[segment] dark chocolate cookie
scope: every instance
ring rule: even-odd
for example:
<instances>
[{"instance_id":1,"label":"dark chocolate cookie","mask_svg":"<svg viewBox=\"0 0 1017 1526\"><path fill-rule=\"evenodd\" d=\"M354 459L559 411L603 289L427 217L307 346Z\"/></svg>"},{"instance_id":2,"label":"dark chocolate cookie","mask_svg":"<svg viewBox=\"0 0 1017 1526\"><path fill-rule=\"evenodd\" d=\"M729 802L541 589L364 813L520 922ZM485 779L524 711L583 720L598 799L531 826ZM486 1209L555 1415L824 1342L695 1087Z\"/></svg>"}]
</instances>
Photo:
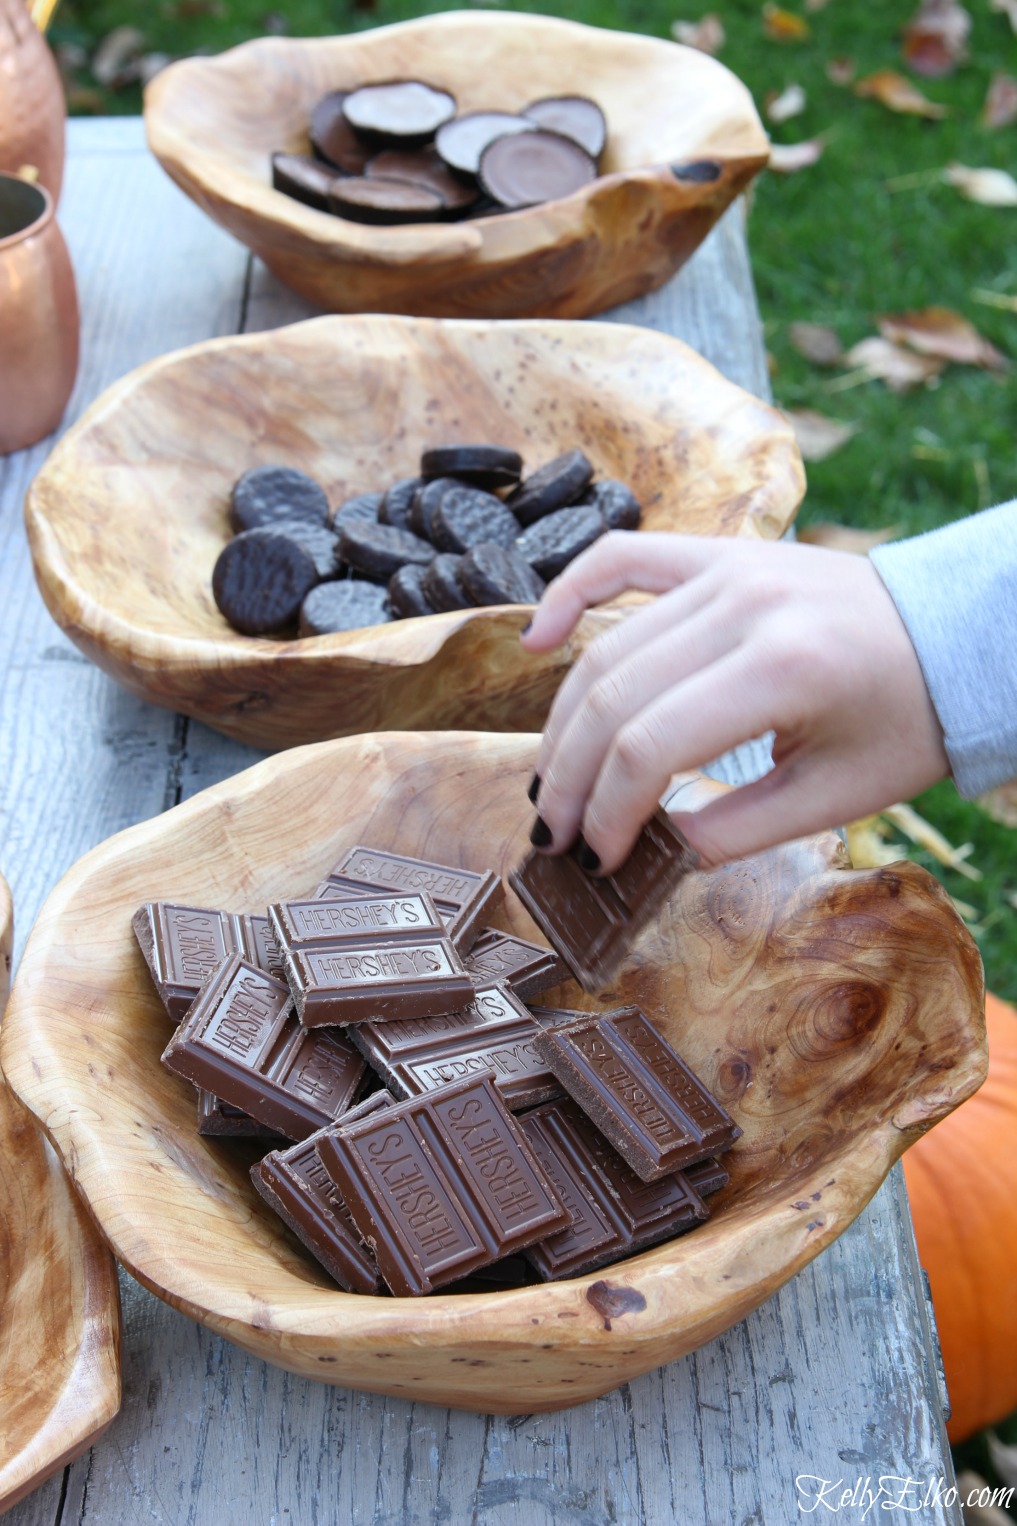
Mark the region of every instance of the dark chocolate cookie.
<instances>
[{"instance_id":1,"label":"dark chocolate cookie","mask_svg":"<svg viewBox=\"0 0 1017 1526\"><path fill-rule=\"evenodd\" d=\"M435 610L428 600L423 590L422 583L426 573L426 568L418 564L406 564L393 575L388 586L388 596L392 611L396 618L405 618L433 614Z\"/></svg>"},{"instance_id":2,"label":"dark chocolate cookie","mask_svg":"<svg viewBox=\"0 0 1017 1526\"><path fill-rule=\"evenodd\" d=\"M478 201L480 192L475 185L468 185L453 174L438 153L434 145L428 144L421 148L408 150L392 149L381 151L368 162L365 172L369 179L378 176L419 183L439 195L444 205L444 215L454 217L462 215Z\"/></svg>"},{"instance_id":3,"label":"dark chocolate cookie","mask_svg":"<svg viewBox=\"0 0 1017 1526\"><path fill-rule=\"evenodd\" d=\"M482 153L479 169L479 182L482 189L504 208L514 209L540 204L568 196L595 180L597 173L596 161L576 141L559 133L539 128L534 132L496 138Z\"/></svg>"},{"instance_id":4,"label":"dark chocolate cookie","mask_svg":"<svg viewBox=\"0 0 1017 1526\"><path fill-rule=\"evenodd\" d=\"M435 611L450 611L472 607L472 602L459 582L458 570L463 558L457 555L445 553L436 556L425 570L422 581L423 592Z\"/></svg>"},{"instance_id":5,"label":"dark chocolate cookie","mask_svg":"<svg viewBox=\"0 0 1017 1526\"><path fill-rule=\"evenodd\" d=\"M550 580L580 553L606 532L606 525L599 511L590 505L560 509L529 526L517 540L515 548L545 580Z\"/></svg>"},{"instance_id":6,"label":"dark chocolate cookie","mask_svg":"<svg viewBox=\"0 0 1017 1526\"><path fill-rule=\"evenodd\" d=\"M592 100L579 96L562 96L539 99L524 108L523 115L537 123L541 127L569 137L579 144L596 160L603 151L606 141L606 122L600 107Z\"/></svg>"},{"instance_id":7,"label":"dark chocolate cookie","mask_svg":"<svg viewBox=\"0 0 1017 1526\"><path fill-rule=\"evenodd\" d=\"M335 176L335 169L310 156L276 152L272 157L272 184L274 188L307 205L323 211L328 210L328 195Z\"/></svg>"},{"instance_id":8,"label":"dark chocolate cookie","mask_svg":"<svg viewBox=\"0 0 1017 1526\"><path fill-rule=\"evenodd\" d=\"M292 539L271 529L252 529L238 534L226 545L216 561L212 577L212 590L217 607L235 629L246 635L273 634L284 630L295 622L305 597L320 580L311 555Z\"/></svg>"},{"instance_id":9,"label":"dark chocolate cookie","mask_svg":"<svg viewBox=\"0 0 1017 1526\"><path fill-rule=\"evenodd\" d=\"M239 531L270 527L286 521L305 520L311 523L324 524L328 514L328 499L320 485L306 473L285 466L267 465L250 469L238 479L231 490L229 520L233 529Z\"/></svg>"},{"instance_id":10,"label":"dark chocolate cookie","mask_svg":"<svg viewBox=\"0 0 1017 1526\"><path fill-rule=\"evenodd\" d=\"M398 569L407 563L427 564L434 557L434 548L410 532L386 525L353 521L343 524L340 531L340 554L343 561L365 577L377 582L387 582Z\"/></svg>"},{"instance_id":11,"label":"dark chocolate cookie","mask_svg":"<svg viewBox=\"0 0 1017 1526\"><path fill-rule=\"evenodd\" d=\"M536 130L536 123L510 113L495 111L469 113L457 117L439 129L435 143L438 152L445 162L457 175L475 180L483 152L494 139L505 135Z\"/></svg>"},{"instance_id":12,"label":"dark chocolate cookie","mask_svg":"<svg viewBox=\"0 0 1017 1526\"><path fill-rule=\"evenodd\" d=\"M299 636L312 636L356 629L388 622L391 618L386 588L358 579L347 579L320 584L306 596L300 610Z\"/></svg>"},{"instance_id":13,"label":"dark chocolate cookie","mask_svg":"<svg viewBox=\"0 0 1017 1526\"><path fill-rule=\"evenodd\" d=\"M340 567L338 533L327 525L311 524L305 521L290 521L274 527L277 533L296 541L313 559L320 581L337 577Z\"/></svg>"},{"instance_id":14,"label":"dark chocolate cookie","mask_svg":"<svg viewBox=\"0 0 1017 1526\"><path fill-rule=\"evenodd\" d=\"M547 463L523 481L521 485L506 501L521 524L527 526L547 514L576 502L591 481L594 467L582 451L572 450Z\"/></svg>"},{"instance_id":15,"label":"dark chocolate cookie","mask_svg":"<svg viewBox=\"0 0 1017 1526\"><path fill-rule=\"evenodd\" d=\"M349 92L334 91L321 98L312 109L309 132L312 149L317 157L347 175L356 176L362 174L371 151L358 137L344 115L343 108Z\"/></svg>"},{"instance_id":16,"label":"dark chocolate cookie","mask_svg":"<svg viewBox=\"0 0 1017 1526\"><path fill-rule=\"evenodd\" d=\"M449 490L442 498L433 516L434 543L443 551L463 553L477 543L490 542L507 547L513 545L519 533L519 524L512 512L494 495L470 486L461 486Z\"/></svg>"},{"instance_id":17,"label":"dark chocolate cookie","mask_svg":"<svg viewBox=\"0 0 1017 1526\"><path fill-rule=\"evenodd\" d=\"M414 496L408 515L408 528L422 538L433 539L433 517L438 506L446 492L461 485L454 477L440 477L424 483L418 489Z\"/></svg>"},{"instance_id":18,"label":"dark chocolate cookie","mask_svg":"<svg viewBox=\"0 0 1017 1526\"><path fill-rule=\"evenodd\" d=\"M457 575L463 587L475 603L479 605L538 603L546 584L527 560L515 550L507 550L497 545L486 543L474 547L461 560Z\"/></svg>"},{"instance_id":19,"label":"dark chocolate cookie","mask_svg":"<svg viewBox=\"0 0 1017 1526\"><path fill-rule=\"evenodd\" d=\"M389 487L382 497L378 515L379 522L400 529L412 529L408 519L410 509L417 490L423 485L420 476L408 479L403 479Z\"/></svg>"},{"instance_id":20,"label":"dark chocolate cookie","mask_svg":"<svg viewBox=\"0 0 1017 1526\"><path fill-rule=\"evenodd\" d=\"M590 505L599 510L609 529L621 529L632 530L639 526L642 511L640 504L627 484L611 479L605 479L592 485L581 499L581 505Z\"/></svg>"},{"instance_id":21,"label":"dark chocolate cookie","mask_svg":"<svg viewBox=\"0 0 1017 1526\"><path fill-rule=\"evenodd\" d=\"M380 507L384 494L380 492L366 492L346 500L337 507L330 518L333 526L338 532L346 524L353 521L368 523L378 523Z\"/></svg>"},{"instance_id":22,"label":"dark chocolate cookie","mask_svg":"<svg viewBox=\"0 0 1017 1526\"><path fill-rule=\"evenodd\" d=\"M356 131L369 141L395 147L419 146L431 139L440 127L456 115L456 102L452 95L418 80L399 80L362 86L348 95L343 104L343 115Z\"/></svg>"},{"instance_id":23,"label":"dark chocolate cookie","mask_svg":"<svg viewBox=\"0 0 1017 1526\"><path fill-rule=\"evenodd\" d=\"M337 177L330 189L329 210L342 217L367 224L390 225L436 219L443 213L445 204L438 192L419 182L398 180L392 177Z\"/></svg>"},{"instance_id":24,"label":"dark chocolate cookie","mask_svg":"<svg viewBox=\"0 0 1017 1526\"><path fill-rule=\"evenodd\" d=\"M516 451L499 446L466 444L439 447L426 450L421 456L421 474L426 479L448 476L481 488L496 489L518 484L523 466L522 458Z\"/></svg>"}]
</instances>

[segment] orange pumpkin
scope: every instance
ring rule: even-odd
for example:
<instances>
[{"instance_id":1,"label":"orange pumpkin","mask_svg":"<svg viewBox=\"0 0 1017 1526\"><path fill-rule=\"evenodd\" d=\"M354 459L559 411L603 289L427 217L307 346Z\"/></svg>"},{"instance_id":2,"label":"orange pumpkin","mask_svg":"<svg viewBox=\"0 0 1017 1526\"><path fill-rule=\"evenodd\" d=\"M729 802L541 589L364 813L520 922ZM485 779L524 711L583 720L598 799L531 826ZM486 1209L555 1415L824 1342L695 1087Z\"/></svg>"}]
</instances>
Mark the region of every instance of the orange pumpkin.
<instances>
[{"instance_id":1,"label":"orange pumpkin","mask_svg":"<svg viewBox=\"0 0 1017 1526\"><path fill-rule=\"evenodd\" d=\"M987 993L986 1012L989 1052L988 1077L979 1091L910 1148L903 1161L921 1263L929 1274L952 1411L947 1433L954 1444L1017 1410L1017 1010Z\"/></svg>"}]
</instances>

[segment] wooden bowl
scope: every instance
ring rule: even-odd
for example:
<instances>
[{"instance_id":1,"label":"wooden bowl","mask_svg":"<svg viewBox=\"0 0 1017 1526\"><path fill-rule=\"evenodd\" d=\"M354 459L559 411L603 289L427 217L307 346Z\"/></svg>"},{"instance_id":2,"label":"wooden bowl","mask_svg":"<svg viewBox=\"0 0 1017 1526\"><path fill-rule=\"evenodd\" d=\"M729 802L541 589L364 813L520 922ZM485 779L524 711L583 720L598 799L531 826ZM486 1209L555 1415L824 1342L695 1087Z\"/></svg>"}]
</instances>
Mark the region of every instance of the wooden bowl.
<instances>
[{"instance_id":1,"label":"wooden bowl","mask_svg":"<svg viewBox=\"0 0 1017 1526\"><path fill-rule=\"evenodd\" d=\"M936 881L911 863L852 872L833 834L791 845L718 872L688 877L602 1005L639 1001L731 1111L745 1132L729 1158L732 1178L709 1222L690 1235L583 1278L505 1293L403 1299L349 1295L338 1291L252 1191L242 1151L195 1134L195 1092L158 1064L169 1027L131 932L130 913L150 896L249 909L313 885L344 847L358 841L505 872L522 856L532 813L525 796L537 738L385 732L280 754L98 847L68 873L44 906L21 965L4 1036L3 1061L14 1087L47 1124L117 1255L142 1284L251 1352L296 1372L342 1385L485 1411L528 1412L577 1404L701 1345L744 1316L845 1230L906 1146L977 1087L986 1069L981 967L975 946ZM532 936L532 924L510 895L502 925ZM556 997L589 1007L592 1002L569 984Z\"/></svg>"},{"instance_id":2,"label":"wooden bowl","mask_svg":"<svg viewBox=\"0 0 1017 1526\"><path fill-rule=\"evenodd\" d=\"M34 1117L9 1090L0 1073L0 1439L0 1513L8 1509L93 1442L115 1416L120 1404L118 1287L113 1261ZM9 889L0 877L0 1015L8 992L13 923Z\"/></svg>"},{"instance_id":3,"label":"wooden bowl","mask_svg":"<svg viewBox=\"0 0 1017 1526\"><path fill-rule=\"evenodd\" d=\"M148 143L168 173L209 215L254 251L280 279L316 304L333 311L391 311L442 316L586 316L660 286L684 263L737 193L768 161L769 145L747 88L712 57L671 43L533 15L452 12L346 36L303 40L261 39L212 58L188 59L164 71L145 91ZM367 227L307 207L271 187L270 155L279 150L308 152L307 123L314 102L328 91L411 75L453 92L461 110L517 110L540 96L578 93L595 97L608 119L603 175L584 189L553 203L475 221L390 228Z\"/></svg>"},{"instance_id":4,"label":"wooden bowl","mask_svg":"<svg viewBox=\"0 0 1017 1526\"><path fill-rule=\"evenodd\" d=\"M585 448L602 474L627 480L645 506L645 528L776 538L787 528L804 490L804 474L789 424L774 410L732 385L683 343L648 330L620 325L522 322L499 325L368 316L320 319L267 333L211 341L146 365L115 384L55 448L29 492L25 513L37 577L51 614L85 653L127 688L153 702L187 713L239 739L269 748L387 728L538 729L569 661L612 615L590 614L569 650L534 659L522 653L517 637L531 610L521 606L453 612L301 641L245 638L230 628L211 600L211 568L230 534L226 515L229 486L247 467L275 461L305 468L325 484L332 501L417 473L421 448L454 440L491 439L520 449L530 468L575 445Z\"/></svg>"}]
</instances>

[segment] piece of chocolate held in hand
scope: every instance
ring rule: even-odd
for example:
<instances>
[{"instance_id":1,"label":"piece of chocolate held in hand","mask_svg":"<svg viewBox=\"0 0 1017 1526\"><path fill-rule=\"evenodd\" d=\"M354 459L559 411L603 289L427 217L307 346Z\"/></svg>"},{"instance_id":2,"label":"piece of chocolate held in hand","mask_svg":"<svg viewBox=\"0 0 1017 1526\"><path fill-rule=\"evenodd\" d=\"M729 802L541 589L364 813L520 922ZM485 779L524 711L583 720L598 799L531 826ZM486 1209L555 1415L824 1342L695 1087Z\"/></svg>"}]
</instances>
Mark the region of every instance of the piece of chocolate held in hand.
<instances>
[{"instance_id":1,"label":"piece of chocolate held in hand","mask_svg":"<svg viewBox=\"0 0 1017 1526\"><path fill-rule=\"evenodd\" d=\"M423 81L409 79L366 84L352 91L334 90L316 101L307 130L311 153L277 152L271 158L272 187L313 208L365 224L397 224L491 216L569 196L597 177L608 134L603 113L595 101L579 96L540 98L518 113L494 110L458 114L454 96Z\"/></svg>"},{"instance_id":2,"label":"piece of chocolate held in hand","mask_svg":"<svg viewBox=\"0 0 1017 1526\"><path fill-rule=\"evenodd\" d=\"M427 448L421 455L419 475L343 500L332 509L323 487L304 471L277 465L258 466L244 473L233 486L227 517L235 535L218 556L211 580L216 606L233 627L244 635L313 637L376 626L393 620L494 605L538 603L547 581L609 529L637 529L642 508L627 484L607 478L594 480L594 464L578 448L565 453L525 477L523 459L515 450L497 445L466 443Z\"/></svg>"}]
</instances>

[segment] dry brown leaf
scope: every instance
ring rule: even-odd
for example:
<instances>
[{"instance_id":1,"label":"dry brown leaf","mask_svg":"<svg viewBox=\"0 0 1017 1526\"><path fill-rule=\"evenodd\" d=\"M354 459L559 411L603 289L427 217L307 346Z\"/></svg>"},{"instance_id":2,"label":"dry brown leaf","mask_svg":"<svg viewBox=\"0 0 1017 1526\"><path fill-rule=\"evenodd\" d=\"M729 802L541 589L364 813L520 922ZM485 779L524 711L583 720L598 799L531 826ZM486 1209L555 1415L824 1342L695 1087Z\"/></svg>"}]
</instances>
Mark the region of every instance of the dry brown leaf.
<instances>
[{"instance_id":1,"label":"dry brown leaf","mask_svg":"<svg viewBox=\"0 0 1017 1526\"><path fill-rule=\"evenodd\" d=\"M845 56L839 56L831 59L827 62L825 70L827 78L835 85L846 86L854 80L856 73L856 64L852 58Z\"/></svg>"},{"instance_id":2,"label":"dry brown leaf","mask_svg":"<svg viewBox=\"0 0 1017 1526\"><path fill-rule=\"evenodd\" d=\"M1017 1489L1017 1445L1004 1443L995 1432L990 1430L987 1434L986 1439L990 1459L995 1470L1003 1484L1008 1487Z\"/></svg>"},{"instance_id":3,"label":"dry brown leaf","mask_svg":"<svg viewBox=\"0 0 1017 1526\"><path fill-rule=\"evenodd\" d=\"M1017 828L1017 781L1011 781L996 787L977 797L977 803L990 818L1010 828ZM1017 1475L1013 1481L1017 1485Z\"/></svg>"},{"instance_id":4,"label":"dry brown leaf","mask_svg":"<svg viewBox=\"0 0 1017 1526\"><path fill-rule=\"evenodd\" d=\"M810 30L808 22L802 17L775 4L768 0L762 11L764 30L767 36L777 41L800 41L808 37Z\"/></svg>"},{"instance_id":5,"label":"dry brown leaf","mask_svg":"<svg viewBox=\"0 0 1017 1526\"><path fill-rule=\"evenodd\" d=\"M1010 365L1009 359L980 334L969 321L951 309L935 305L919 311L881 317L876 321L880 332L886 339L908 345L914 350L924 355L936 356L955 363L973 365L995 371L1006 371Z\"/></svg>"},{"instance_id":6,"label":"dry brown leaf","mask_svg":"<svg viewBox=\"0 0 1017 1526\"><path fill-rule=\"evenodd\" d=\"M825 145L822 139L818 137L793 144L771 144L770 157L768 166L771 171L782 174L791 174L816 163L822 155Z\"/></svg>"},{"instance_id":7,"label":"dry brown leaf","mask_svg":"<svg viewBox=\"0 0 1017 1526\"><path fill-rule=\"evenodd\" d=\"M1013 31L1017 35L1017 0L989 0L989 7L993 12L1004 14L1009 19Z\"/></svg>"},{"instance_id":8,"label":"dry brown leaf","mask_svg":"<svg viewBox=\"0 0 1017 1526\"><path fill-rule=\"evenodd\" d=\"M964 1470L957 1474L957 1491L961 1501L964 1526L1013 1526L1013 1518L1008 1511L991 1502L994 1491L982 1476L972 1470ZM979 1503L979 1496L988 1499L989 1503Z\"/></svg>"},{"instance_id":9,"label":"dry brown leaf","mask_svg":"<svg viewBox=\"0 0 1017 1526\"><path fill-rule=\"evenodd\" d=\"M800 85L792 83L781 92L770 92L765 99L765 109L767 117L775 123L781 123L802 113L806 106L806 93Z\"/></svg>"},{"instance_id":10,"label":"dry brown leaf","mask_svg":"<svg viewBox=\"0 0 1017 1526\"><path fill-rule=\"evenodd\" d=\"M1017 118L1017 79L998 70L992 77L987 93L980 120L982 125L990 129L996 129L1012 124Z\"/></svg>"},{"instance_id":11,"label":"dry brown leaf","mask_svg":"<svg viewBox=\"0 0 1017 1526\"><path fill-rule=\"evenodd\" d=\"M905 27L903 33L903 52L905 60L914 71L930 77L941 77L951 74L967 56L967 41L971 28L971 15L955 0L922 0L918 11Z\"/></svg>"},{"instance_id":12,"label":"dry brown leaf","mask_svg":"<svg viewBox=\"0 0 1017 1526\"><path fill-rule=\"evenodd\" d=\"M675 21L671 28L672 37L678 42L713 56L719 53L726 41L726 33L720 18L712 13L708 13L696 22Z\"/></svg>"},{"instance_id":13,"label":"dry brown leaf","mask_svg":"<svg viewBox=\"0 0 1017 1526\"><path fill-rule=\"evenodd\" d=\"M891 391L904 392L918 385L931 382L944 368L946 362L938 357L918 354L912 350L882 337L871 336L862 340L850 349L844 358L846 365L858 368L866 379L882 380Z\"/></svg>"},{"instance_id":14,"label":"dry brown leaf","mask_svg":"<svg viewBox=\"0 0 1017 1526\"><path fill-rule=\"evenodd\" d=\"M784 409L785 415L791 423L801 455L805 461L822 461L841 448L857 431L857 425L830 418L812 409Z\"/></svg>"},{"instance_id":15,"label":"dry brown leaf","mask_svg":"<svg viewBox=\"0 0 1017 1526\"><path fill-rule=\"evenodd\" d=\"M895 525L876 530L862 530L832 522L817 522L797 530L797 539L805 543L854 554L865 555L875 546L886 543L900 535L902 526Z\"/></svg>"},{"instance_id":16,"label":"dry brown leaf","mask_svg":"<svg viewBox=\"0 0 1017 1526\"><path fill-rule=\"evenodd\" d=\"M115 28L102 39L92 59L92 73L97 82L105 88L112 87L123 81L123 75L139 58L145 43L145 36L136 26L122 25Z\"/></svg>"},{"instance_id":17,"label":"dry brown leaf","mask_svg":"<svg viewBox=\"0 0 1017 1526\"><path fill-rule=\"evenodd\" d=\"M791 324L788 331L789 341L795 350L813 363L824 366L835 366L840 364L844 356L843 347L835 331L827 326L805 321L796 321Z\"/></svg>"},{"instance_id":18,"label":"dry brown leaf","mask_svg":"<svg viewBox=\"0 0 1017 1526\"><path fill-rule=\"evenodd\" d=\"M942 173L943 181L959 190L966 198L981 204L1000 207L1017 206L1017 182L1007 171L991 168L974 168L956 163L947 166Z\"/></svg>"},{"instance_id":19,"label":"dry brown leaf","mask_svg":"<svg viewBox=\"0 0 1017 1526\"><path fill-rule=\"evenodd\" d=\"M853 87L854 93L860 97L874 99L896 113L919 115L931 119L939 119L948 115L948 107L930 100L910 81L895 70L883 69L856 82Z\"/></svg>"}]
</instances>

